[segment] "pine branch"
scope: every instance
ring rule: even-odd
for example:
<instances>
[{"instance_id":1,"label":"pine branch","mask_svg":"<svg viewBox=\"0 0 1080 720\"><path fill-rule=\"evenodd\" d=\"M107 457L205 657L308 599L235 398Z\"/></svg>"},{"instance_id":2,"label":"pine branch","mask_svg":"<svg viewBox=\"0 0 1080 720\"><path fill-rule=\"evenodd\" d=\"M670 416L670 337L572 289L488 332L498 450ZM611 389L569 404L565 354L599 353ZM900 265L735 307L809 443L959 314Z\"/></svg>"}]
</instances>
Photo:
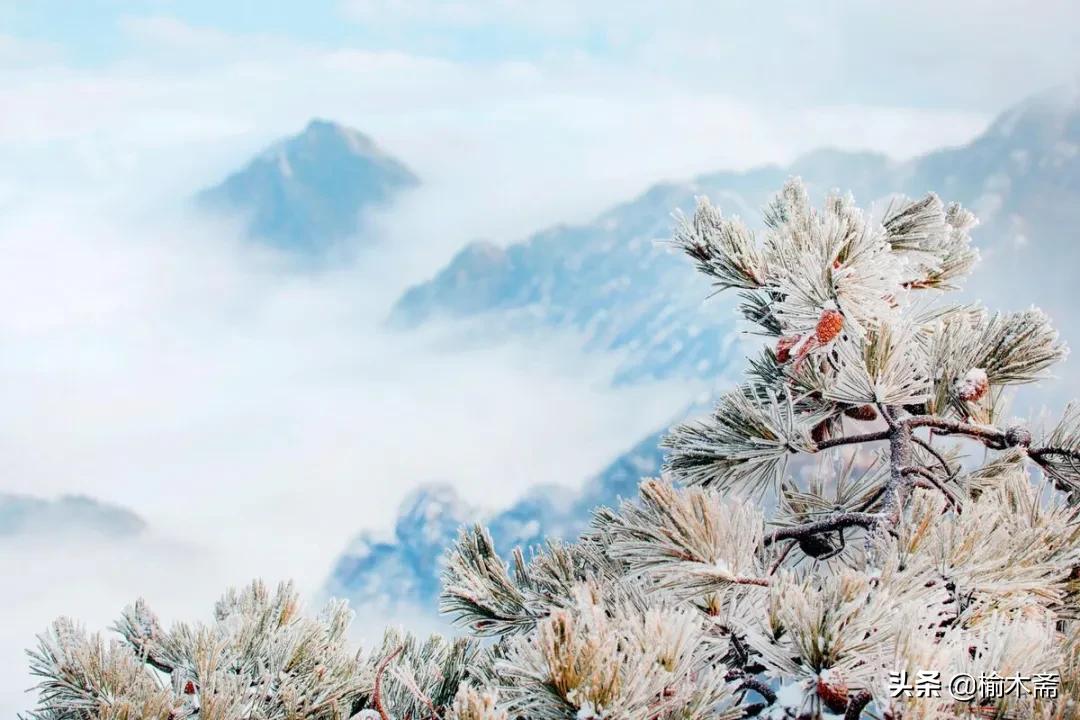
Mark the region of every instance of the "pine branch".
<instances>
[{"instance_id":1,"label":"pine branch","mask_svg":"<svg viewBox=\"0 0 1080 720\"><path fill-rule=\"evenodd\" d=\"M952 491L945 487L939 479L930 471L922 467L915 466L903 468L902 473L906 475L916 475L926 480L931 488L935 488L943 494L947 501L958 513L963 511L959 500Z\"/></svg>"},{"instance_id":2,"label":"pine branch","mask_svg":"<svg viewBox=\"0 0 1080 720\"><path fill-rule=\"evenodd\" d=\"M884 430L856 435L824 439L815 443L814 451L819 451L841 446L853 444L859 444L887 440L890 436L890 430Z\"/></svg>"},{"instance_id":3,"label":"pine branch","mask_svg":"<svg viewBox=\"0 0 1080 720\"><path fill-rule=\"evenodd\" d=\"M710 419L678 425L664 438L662 445L670 450L664 466L675 478L690 484L698 484L725 489L740 485L752 491L765 489L783 473L789 453L810 451L813 446L810 436L808 419L799 415L790 392L786 389L780 394L769 388L747 386L721 397Z\"/></svg>"},{"instance_id":4,"label":"pine branch","mask_svg":"<svg viewBox=\"0 0 1080 720\"><path fill-rule=\"evenodd\" d=\"M454 622L469 626L477 633L487 635L499 635L529 629L536 620L521 589L511 580L506 565L495 551L494 544L488 531L479 525L462 531L458 541L451 549L443 575L444 585L440 600L440 612L451 615Z\"/></svg>"},{"instance_id":5,"label":"pine branch","mask_svg":"<svg viewBox=\"0 0 1080 720\"><path fill-rule=\"evenodd\" d=\"M930 415L920 415L907 418L901 422L908 428L930 427L942 434L948 434L961 435L979 440L992 449L1003 449L1009 446L1005 432L995 427L978 425Z\"/></svg>"},{"instance_id":6,"label":"pine branch","mask_svg":"<svg viewBox=\"0 0 1080 720\"><path fill-rule=\"evenodd\" d=\"M796 540L792 539L781 552L770 567L767 574L770 576L774 575L778 569L782 566L784 562L794 547L798 544Z\"/></svg>"},{"instance_id":7,"label":"pine branch","mask_svg":"<svg viewBox=\"0 0 1080 720\"><path fill-rule=\"evenodd\" d=\"M704 198L700 198L692 222L679 216L672 242L694 259L698 269L713 278L720 291L733 288L756 289L763 286L765 273L764 263L752 233L739 221L726 218Z\"/></svg>"},{"instance_id":8,"label":"pine branch","mask_svg":"<svg viewBox=\"0 0 1080 720\"><path fill-rule=\"evenodd\" d=\"M943 454L933 447L931 443L913 434L912 441L930 454L935 459L945 472L946 478L945 483L950 482L955 479L960 470L959 469L953 470L946 459Z\"/></svg>"},{"instance_id":9,"label":"pine branch","mask_svg":"<svg viewBox=\"0 0 1080 720\"><path fill-rule=\"evenodd\" d=\"M844 715L844 720L859 720L863 711L873 698L872 693L866 690L861 690L850 698L847 708Z\"/></svg>"},{"instance_id":10,"label":"pine branch","mask_svg":"<svg viewBox=\"0 0 1080 720\"><path fill-rule=\"evenodd\" d=\"M403 644L399 646L383 658L376 667L373 693L372 698L373 706L380 716L381 720L391 720L391 719L383 704L382 687L382 679L387 666L399 655L404 651L405 647Z\"/></svg>"},{"instance_id":11,"label":"pine branch","mask_svg":"<svg viewBox=\"0 0 1080 720\"><path fill-rule=\"evenodd\" d=\"M803 525L778 529L766 535L763 542L766 547L778 541L791 539L798 540L822 533L834 531L850 527L872 528L883 519L884 515L876 513L854 512L843 512L824 519Z\"/></svg>"},{"instance_id":12,"label":"pine branch","mask_svg":"<svg viewBox=\"0 0 1080 720\"><path fill-rule=\"evenodd\" d=\"M777 700L777 696L774 690L766 683L742 670L736 669L731 669L726 676L728 680L741 680L739 688L742 690L752 690L757 693L766 701L766 705L773 705Z\"/></svg>"}]
</instances>

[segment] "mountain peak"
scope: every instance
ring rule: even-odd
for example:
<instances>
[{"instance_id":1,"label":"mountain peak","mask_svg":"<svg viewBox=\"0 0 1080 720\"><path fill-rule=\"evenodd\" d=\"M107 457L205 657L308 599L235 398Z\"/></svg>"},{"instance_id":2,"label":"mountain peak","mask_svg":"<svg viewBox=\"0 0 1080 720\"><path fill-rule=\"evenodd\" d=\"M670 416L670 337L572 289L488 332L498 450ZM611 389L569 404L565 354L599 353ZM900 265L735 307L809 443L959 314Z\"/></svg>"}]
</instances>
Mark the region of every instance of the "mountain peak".
<instances>
[{"instance_id":1,"label":"mountain peak","mask_svg":"<svg viewBox=\"0 0 1080 720\"><path fill-rule=\"evenodd\" d=\"M197 200L202 207L220 213L247 216L249 236L282 248L312 254L319 254L363 232L361 217L364 211L387 204L401 191L419 184L419 180L406 166L379 148L371 138L356 130L326 119L314 117L300 133L278 141L258 155L243 169L231 175L220 184L199 194Z\"/></svg>"},{"instance_id":2,"label":"mountain peak","mask_svg":"<svg viewBox=\"0 0 1080 720\"><path fill-rule=\"evenodd\" d=\"M27 534L41 535L67 533L81 533L105 537L134 537L143 532L146 526L142 518L125 508L78 495L67 495L54 499L45 499L32 496L0 493L0 537Z\"/></svg>"},{"instance_id":3,"label":"mountain peak","mask_svg":"<svg viewBox=\"0 0 1080 720\"><path fill-rule=\"evenodd\" d=\"M314 117L309 122L305 129L305 133L309 133L329 130L334 131L341 129L348 130L348 128L333 121L324 118ZM354 130L351 132L358 132Z\"/></svg>"},{"instance_id":4,"label":"mountain peak","mask_svg":"<svg viewBox=\"0 0 1080 720\"><path fill-rule=\"evenodd\" d=\"M278 147L294 149L298 146L316 144L338 145L343 151L358 155L372 155L381 157L385 155L369 136L351 127L323 118L312 118L302 132L282 141Z\"/></svg>"},{"instance_id":5,"label":"mountain peak","mask_svg":"<svg viewBox=\"0 0 1080 720\"><path fill-rule=\"evenodd\" d=\"M986 134L991 137L1008 138L1016 137L1039 141L1056 141L1064 137L1075 138L1080 132L1080 84L1079 80L1028 97L1000 114L992 124Z\"/></svg>"}]
</instances>

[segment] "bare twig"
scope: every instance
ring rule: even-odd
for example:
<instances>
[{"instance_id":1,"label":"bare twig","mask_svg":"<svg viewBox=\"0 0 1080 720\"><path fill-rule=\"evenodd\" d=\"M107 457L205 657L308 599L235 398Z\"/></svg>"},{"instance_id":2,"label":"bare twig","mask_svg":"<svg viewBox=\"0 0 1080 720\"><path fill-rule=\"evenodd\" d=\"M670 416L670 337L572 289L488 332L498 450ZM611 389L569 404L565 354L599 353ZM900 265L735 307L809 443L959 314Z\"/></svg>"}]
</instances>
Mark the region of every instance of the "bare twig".
<instances>
[{"instance_id":1,"label":"bare twig","mask_svg":"<svg viewBox=\"0 0 1080 720\"><path fill-rule=\"evenodd\" d=\"M403 652L405 646L402 644L381 660L378 665L375 672L373 695L373 705L382 720L391 720L383 705L381 687L382 677L389 663L396 657Z\"/></svg>"},{"instance_id":2,"label":"bare twig","mask_svg":"<svg viewBox=\"0 0 1080 720\"><path fill-rule=\"evenodd\" d=\"M895 431L897 427L897 421L889 407L879 401L876 405L882 418L885 420L891 431Z\"/></svg>"},{"instance_id":3,"label":"bare twig","mask_svg":"<svg viewBox=\"0 0 1080 720\"><path fill-rule=\"evenodd\" d=\"M856 435L825 439L815 444L815 451L819 451L839 446L886 440L890 437L891 431L885 430Z\"/></svg>"},{"instance_id":4,"label":"bare twig","mask_svg":"<svg viewBox=\"0 0 1080 720\"><path fill-rule=\"evenodd\" d=\"M1041 465L1047 456L1057 456L1080 462L1080 451L1066 448L1048 447L1028 449L1028 455L1032 460Z\"/></svg>"},{"instance_id":5,"label":"bare twig","mask_svg":"<svg viewBox=\"0 0 1080 720\"><path fill-rule=\"evenodd\" d=\"M1054 462L1051 458L1059 458L1063 460L1062 465L1067 466L1070 471L1080 477L1080 451L1065 448L1051 447L1028 449L1028 457L1042 469L1045 474L1054 476L1054 487L1060 491L1071 492L1075 490L1067 479L1061 477L1061 468L1053 468Z\"/></svg>"},{"instance_id":6,"label":"bare twig","mask_svg":"<svg viewBox=\"0 0 1080 720\"><path fill-rule=\"evenodd\" d=\"M850 697L847 709L844 715L844 720L859 720L863 711L872 699L872 694L866 690L862 690Z\"/></svg>"},{"instance_id":7,"label":"bare twig","mask_svg":"<svg viewBox=\"0 0 1080 720\"><path fill-rule=\"evenodd\" d=\"M947 478L945 482L951 482L959 473L959 467L954 471L943 455L927 441L913 435L912 441L928 452L942 467L945 471Z\"/></svg>"},{"instance_id":8,"label":"bare twig","mask_svg":"<svg viewBox=\"0 0 1080 720\"><path fill-rule=\"evenodd\" d=\"M933 473L926 469L921 467L914 466L902 468L902 473L906 475L917 475L927 480L930 486L942 492L948 502L958 513L962 512L960 501Z\"/></svg>"},{"instance_id":9,"label":"bare twig","mask_svg":"<svg viewBox=\"0 0 1080 720\"><path fill-rule=\"evenodd\" d=\"M791 540L784 548L771 566L767 574L771 576L779 569L793 548L797 545L797 541Z\"/></svg>"},{"instance_id":10,"label":"bare twig","mask_svg":"<svg viewBox=\"0 0 1080 720\"><path fill-rule=\"evenodd\" d=\"M150 651L147 643L132 643L137 651L142 655L142 661L159 671L166 674L171 674L174 670L173 666L153 656Z\"/></svg>"},{"instance_id":11,"label":"bare twig","mask_svg":"<svg viewBox=\"0 0 1080 720\"><path fill-rule=\"evenodd\" d=\"M977 439L993 449L1004 449L1006 445L1005 432L992 426L984 426L952 420L930 415L920 415L907 418L901 421L901 425L912 429L922 427L929 427L934 428L943 434L958 434Z\"/></svg>"},{"instance_id":12,"label":"bare twig","mask_svg":"<svg viewBox=\"0 0 1080 720\"><path fill-rule=\"evenodd\" d=\"M740 689L748 689L757 692L760 696L764 698L769 705L775 703L777 697L775 692L766 683L740 669L733 669L727 673L726 678L727 680L741 679L742 681Z\"/></svg>"}]
</instances>

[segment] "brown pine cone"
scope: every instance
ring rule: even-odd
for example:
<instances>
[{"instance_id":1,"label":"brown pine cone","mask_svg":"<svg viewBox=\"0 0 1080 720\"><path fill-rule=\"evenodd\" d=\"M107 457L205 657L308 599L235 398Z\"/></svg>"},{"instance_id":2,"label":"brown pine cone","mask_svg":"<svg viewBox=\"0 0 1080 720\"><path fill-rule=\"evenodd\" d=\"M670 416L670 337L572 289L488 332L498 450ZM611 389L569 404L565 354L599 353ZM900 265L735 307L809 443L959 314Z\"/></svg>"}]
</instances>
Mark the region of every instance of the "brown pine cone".
<instances>
[{"instance_id":1,"label":"brown pine cone","mask_svg":"<svg viewBox=\"0 0 1080 720\"><path fill-rule=\"evenodd\" d=\"M877 419L878 415L876 408L873 405L867 404L865 405L848 408L843 412L846 416L859 421L865 422L869 422Z\"/></svg>"},{"instance_id":2,"label":"brown pine cone","mask_svg":"<svg viewBox=\"0 0 1080 720\"><path fill-rule=\"evenodd\" d=\"M817 682L817 693L819 697L829 710L835 713L840 713L846 710L849 699L849 689L840 672L834 669L826 669L820 673Z\"/></svg>"},{"instance_id":3,"label":"brown pine cone","mask_svg":"<svg viewBox=\"0 0 1080 720\"><path fill-rule=\"evenodd\" d=\"M829 343L839 335L843 325L843 317L838 310L830 309L826 309L821 315L817 323L815 333L818 342L822 345Z\"/></svg>"}]
</instances>

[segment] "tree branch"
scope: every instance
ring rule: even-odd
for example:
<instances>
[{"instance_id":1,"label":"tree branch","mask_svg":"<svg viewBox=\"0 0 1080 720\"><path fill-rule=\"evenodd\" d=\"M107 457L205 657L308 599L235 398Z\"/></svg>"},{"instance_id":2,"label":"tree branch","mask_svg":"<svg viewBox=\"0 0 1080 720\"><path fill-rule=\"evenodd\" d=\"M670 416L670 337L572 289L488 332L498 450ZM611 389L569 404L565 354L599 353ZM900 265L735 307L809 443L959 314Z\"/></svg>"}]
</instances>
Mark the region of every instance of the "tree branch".
<instances>
[{"instance_id":1,"label":"tree branch","mask_svg":"<svg viewBox=\"0 0 1080 720\"><path fill-rule=\"evenodd\" d=\"M928 452L941 466L945 471L947 478L944 482L951 482L959 472L959 469L953 470L943 455L938 450L933 447L931 443L918 437L913 435L912 441Z\"/></svg>"},{"instance_id":2,"label":"tree branch","mask_svg":"<svg viewBox=\"0 0 1080 720\"><path fill-rule=\"evenodd\" d=\"M376 669L375 674L373 694L373 704L374 708L382 720L391 720L383 705L381 687L382 678L386 668L393 659L403 652L405 646L402 644L380 661Z\"/></svg>"},{"instance_id":3,"label":"tree branch","mask_svg":"<svg viewBox=\"0 0 1080 720\"><path fill-rule=\"evenodd\" d=\"M731 680L738 679L742 679L741 689L749 689L754 691L764 698L769 705L775 703L777 697L775 692L764 682L750 675L742 670L734 669L727 673L726 679Z\"/></svg>"},{"instance_id":4,"label":"tree branch","mask_svg":"<svg viewBox=\"0 0 1080 720\"><path fill-rule=\"evenodd\" d=\"M910 491L911 482L903 470L911 465L911 449L912 427L909 423L913 418L908 418L898 424L895 430L891 431L889 436L890 444L890 462L891 474L884 487L882 509L883 518L894 524L898 521L902 507Z\"/></svg>"},{"instance_id":5,"label":"tree branch","mask_svg":"<svg viewBox=\"0 0 1080 720\"><path fill-rule=\"evenodd\" d=\"M887 430L872 432L862 434L842 437L825 439L815 444L815 451L819 451L839 446L885 440L889 438L891 431Z\"/></svg>"},{"instance_id":6,"label":"tree branch","mask_svg":"<svg viewBox=\"0 0 1080 720\"><path fill-rule=\"evenodd\" d=\"M166 674L170 674L175 670L173 666L155 657L151 650L152 638L141 636L133 636L128 638L129 643L141 657L142 661L157 670Z\"/></svg>"},{"instance_id":7,"label":"tree branch","mask_svg":"<svg viewBox=\"0 0 1080 720\"><path fill-rule=\"evenodd\" d=\"M784 561L791 551L797 544L797 542L793 540L788 543L784 549L779 555L771 566L767 574L771 576L781 567Z\"/></svg>"},{"instance_id":8,"label":"tree branch","mask_svg":"<svg viewBox=\"0 0 1080 720\"><path fill-rule=\"evenodd\" d=\"M1005 437L1006 433L992 426L983 426L927 415L920 415L907 418L901 421L901 425L912 429L920 427L929 427L937 429L940 433L962 435L980 440L993 449L1003 449L1007 446Z\"/></svg>"},{"instance_id":9,"label":"tree branch","mask_svg":"<svg viewBox=\"0 0 1080 720\"><path fill-rule=\"evenodd\" d=\"M876 405L882 418L885 420L891 431L895 431L897 427L897 422L890 408L883 403L879 402Z\"/></svg>"},{"instance_id":10,"label":"tree branch","mask_svg":"<svg viewBox=\"0 0 1080 720\"><path fill-rule=\"evenodd\" d=\"M1057 457L1063 459L1063 465L1080 477L1080 451L1065 448L1053 447L1028 449L1028 457L1039 466L1046 475L1053 476L1054 486L1057 490L1065 492L1074 492L1075 488L1070 485L1071 479L1062 478L1060 469L1054 468L1051 458Z\"/></svg>"},{"instance_id":11,"label":"tree branch","mask_svg":"<svg viewBox=\"0 0 1080 720\"><path fill-rule=\"evenodd\" d=\"M866 690L861 690L850 698L847 708L844 715L844 720L859 720L863 711L872 699L872 694Z\"/></svg>"},{"instance_id":12,"label":"tree branch","mask_svg":"<svg viewBox=\"0 0 1080 720\"><path fill-rule=\"evenodd\" d=\"M1028 455L1032 460L1041 465L1044 457L1049 456L1058 456L1063 457L1080 462L1080 450L1074 450L1066 448L1048 447L1028 449Z\"/></svg>"},{"instance_id":13,"label":"tree branch","mask_svg":"<svg viewBox=\"0 0 1080 720\"><path fill-rule=\"evenodd\" d=\"M768 546L780 540L794 539L798 540L819 533L833 531L848 527L858 526L866 528L870 528L882 520L883 516L876 513L854 512L841 512L824 519L802 525L782 528L776 530L764 538L764 545Z\"/></svg>"},{"instance_id":14,"label":"tree branch","mask_svg":"<svg viewBox=\"0 0 1080 720\"><path fill-rule=\"evenodd\" d=\"M962 512L959 499L950 490L946 488L934 474L925 468L913 466L911 467L902 468L901 472L906 475L917 475L927 480L931 487L937 489L942 492L948 502L958 513Z\"/></svg>"}]
</instances>

